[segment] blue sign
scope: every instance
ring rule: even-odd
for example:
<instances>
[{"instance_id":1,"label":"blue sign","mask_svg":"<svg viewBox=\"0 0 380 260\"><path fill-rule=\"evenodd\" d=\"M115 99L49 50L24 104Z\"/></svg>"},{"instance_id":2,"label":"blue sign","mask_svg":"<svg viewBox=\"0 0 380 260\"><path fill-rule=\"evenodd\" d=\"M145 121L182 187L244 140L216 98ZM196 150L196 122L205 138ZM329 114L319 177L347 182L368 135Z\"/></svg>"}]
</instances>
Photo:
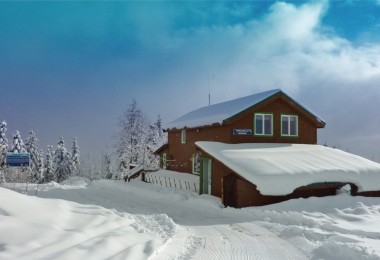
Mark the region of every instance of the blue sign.
<instances>
[{"instance_id":1,"label":"blue sign","mask_svg":"<svg viewBox=\"0 0 380 260\"><path fill-rule=\"evenodd\" d=\"M252 129L233 129L233 135L252 135Z\"/></svg>"},{"instance_id":2,"label":"blue sign","mask_svg":"<svg viewBox=\"0 0 380 260\"><path fill-rule=\"evenodd\" d=\"M29 167L30 155L31 154L26 153L22 154L12 153L7 153L6 161L6 165L10 167Z\"/></svg>"}]
</instances>

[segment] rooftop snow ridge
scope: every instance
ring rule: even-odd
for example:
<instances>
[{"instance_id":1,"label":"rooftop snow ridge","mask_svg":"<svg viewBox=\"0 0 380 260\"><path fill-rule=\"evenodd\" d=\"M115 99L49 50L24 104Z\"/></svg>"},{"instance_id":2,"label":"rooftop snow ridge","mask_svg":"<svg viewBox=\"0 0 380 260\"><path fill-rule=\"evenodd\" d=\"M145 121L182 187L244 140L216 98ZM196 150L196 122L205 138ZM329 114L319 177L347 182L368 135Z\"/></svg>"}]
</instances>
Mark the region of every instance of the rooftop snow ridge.
<instances>
[{"instance_id":1,"label":"rooftop snow ridge","mask_svg":"<svg viewBox=\"0 0 380 260\"><path fill-rule=\"evenodd\" d=\"M203 107L192 111L184 115L169 123L164 127L167 129L171 129L175 128L179 129L187 127L187 128L191 128L210 125L218 123L221 124L226 120L256 105L272 96L276 94L281 93L290 98L305 110L314 116L318 121L323 122L318 116L305 106L291 98L287 93L280 89L271 90L240 98L208 106Z\"/></svg>"}]
</instances>

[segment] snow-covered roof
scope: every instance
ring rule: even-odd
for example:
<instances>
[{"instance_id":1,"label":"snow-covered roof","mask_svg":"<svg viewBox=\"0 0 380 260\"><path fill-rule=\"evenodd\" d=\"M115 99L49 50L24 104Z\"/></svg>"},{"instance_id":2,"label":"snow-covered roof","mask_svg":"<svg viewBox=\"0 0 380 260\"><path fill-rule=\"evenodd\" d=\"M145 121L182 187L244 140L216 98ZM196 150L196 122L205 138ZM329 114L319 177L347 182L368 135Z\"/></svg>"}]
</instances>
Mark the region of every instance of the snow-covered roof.
<instances>
[{"instance_id":1,"label":"snow-covered roof","mask_svg":"<svg viewBox=\"0 0 380 260\"><path fill-rule=\"evenodd\" d=\"M358 186L359 191L365 191L380 190L380 164L374 162L358 156L340 150L318 145L296 144L253 143L235 144L229 144L214 142L196 142L195 144L201 149L250 182L256 185L258 190L264 195L285 195L293 192L293 190L299 187L315 183L326 182L337 182L352 183Z\"/></svg>"},{"instance_id":2,"label":"snow-covered roof","mask_svg":"<svg viewBox=\"0 0 380 260\"><path fill-rule=\"evenodd\" d=\"M165 126L166 129L170 129L175 128L180 129L186 127L191 128L210 125L217 123L222 124L224 120L226 120L256 105L272 96L276 94L281 93L285 95L296 103L316 118L319 122L323 122L323 120L304 105L290 97L287 93L280 89L271 90L240 98L204 107L197 109L186 114L171 122Z\"/></svg>"}]
</instances>

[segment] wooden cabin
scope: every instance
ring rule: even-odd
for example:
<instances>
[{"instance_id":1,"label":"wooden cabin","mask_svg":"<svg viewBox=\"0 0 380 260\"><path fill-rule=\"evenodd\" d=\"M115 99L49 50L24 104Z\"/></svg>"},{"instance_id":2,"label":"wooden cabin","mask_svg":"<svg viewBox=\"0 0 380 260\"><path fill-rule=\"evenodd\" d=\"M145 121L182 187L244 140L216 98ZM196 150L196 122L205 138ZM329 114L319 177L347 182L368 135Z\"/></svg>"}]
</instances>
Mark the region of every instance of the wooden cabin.
<instances>
[{"instance_id":1,"label":"wooden cabin","mask_svg":"<svg viewBox=\"0 0 380 260\"><path fill-rule=\"evenodd\" d=\"M180 117L167 125L165 131L168 132L168 143L157 150L156 153L160 155L162 168L175 171L199 174L199 160L196 147L194 142L201 141L210 141L235 144L238 143L284 143L317 144L317 129L325 127L325 122L310 110L280 89L276 89L205 107L195 110Z\"/></svg>"}]
</instances>

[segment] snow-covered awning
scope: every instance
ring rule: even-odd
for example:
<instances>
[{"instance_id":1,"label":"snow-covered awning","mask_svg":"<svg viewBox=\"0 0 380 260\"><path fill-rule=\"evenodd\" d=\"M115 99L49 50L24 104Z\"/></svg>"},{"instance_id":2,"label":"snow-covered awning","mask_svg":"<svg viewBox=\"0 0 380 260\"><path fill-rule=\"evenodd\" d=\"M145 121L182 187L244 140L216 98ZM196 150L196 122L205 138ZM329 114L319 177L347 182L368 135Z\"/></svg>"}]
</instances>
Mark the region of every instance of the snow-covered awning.
<instances>
[{"instance_id":1,"label":"snow-covered awning","mask_svg":"<svg viewBox=\"0 0 380 260\"><path fill-rule=\"evenodd\" d=\"M318 145L296 144L253 143L237 144L229 144L214 142L196 142L197 147L212 156L233 171L250 182L256 185L258 190L264 195L285 195L293 192L293 190L299 187L315 183L328 182L335 182L352 183L358 186L359 191L367 191L380 190L380 164L374 162L358 156L340 150Z\"/></svg>"}]
</instances>

